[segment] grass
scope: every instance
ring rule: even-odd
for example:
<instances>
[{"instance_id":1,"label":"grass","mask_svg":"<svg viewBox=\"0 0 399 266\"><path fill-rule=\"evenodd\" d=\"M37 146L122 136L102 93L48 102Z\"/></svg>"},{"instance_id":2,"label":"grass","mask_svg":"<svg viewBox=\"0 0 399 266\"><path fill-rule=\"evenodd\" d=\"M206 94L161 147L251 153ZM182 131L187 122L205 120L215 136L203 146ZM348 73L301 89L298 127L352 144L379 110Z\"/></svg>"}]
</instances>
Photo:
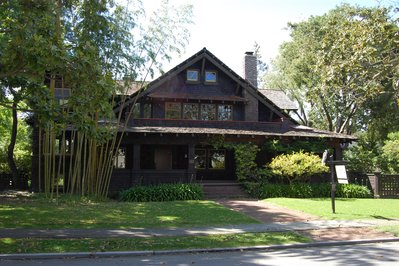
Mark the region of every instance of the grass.
<instances>
[{"instance_id":1,"label":"grass","mask_svg":"<svg viewBox=\"0 0 399 266\"><path fill-rule=\"evenodd\" d=\"M382 227L377 227L376 230L384 232L388 232L393 234L395 237L399 237L399 226L380 226Z\"/></svg>"},{"instance_id":2,"label":"grass","mask_svg":"<svg viewBox=\"0 0 399 266\"><path fill-rule=\"evenodd\" d=\"M24 228L47 229L88 228L108 228L112 229L133 228L149 228L182 227L225 225L258 223L258 221L237 212L230 210L210 201L191 201L157 202L133 203L109 201L105 202L98 202L75 200L61 200L54 202L41 198L10 201L0 204L0 228Z\"/></svg>"},{"instance_id":3,"label":"grass","mask_svg":"<svg viewBox=\"0 0 399 266\"><path fill-rule=\"evenodd\" d=\"M336 213L332 214L331 199L329 198L316 198L308 199L286 198L271 198L265 200L265 201L296 210L317 216L323 219L340 220L371 219L390 219L399 218L399 199L344 199L340 198L335 200L335 205Z\"/></svg>"},{"instance_id":4,"label":"grass","mask_svg":"<svg viewBox=\"0 0 399 266\"><path fill-rule=\"evenodd\" d=\"M135 238L103 239L64 239L60 240L50 239L22 239L0 238L0 249L2 254L21 253L32 253L73 252L93 252L116 251L134 251L184 249L193 248L222 248L247 246L268 245L279 244L302 243L310 242L310 239L295 233L270 233L252 233L225 235L199 236L167 237Z\"/></svg>"}]
</instances>

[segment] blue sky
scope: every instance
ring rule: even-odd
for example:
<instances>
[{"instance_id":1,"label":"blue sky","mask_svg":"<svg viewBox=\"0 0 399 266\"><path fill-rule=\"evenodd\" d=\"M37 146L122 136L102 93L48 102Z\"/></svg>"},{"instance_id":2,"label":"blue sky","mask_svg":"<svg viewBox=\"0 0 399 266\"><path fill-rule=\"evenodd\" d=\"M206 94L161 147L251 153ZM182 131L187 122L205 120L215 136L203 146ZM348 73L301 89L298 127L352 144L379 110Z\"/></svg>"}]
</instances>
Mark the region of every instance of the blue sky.
<instances>
[{"instance_id":1,"label":"blue sky","mask_svg":"<svg viewBox=\"0 0 399 266\"><path fill-rule=\"evenodd\" d=\"M186 52L180 56L174 56L174 59L169 64L165 64L165 70L168 70L198 51L205 47L232 69L238 74L242 75L242 60L245 52L252 50L255 41L260 45L263 61L268 62L277 55L279 45L283 42L289 40L289 33L285 28L288 22L298 22L306 19L312 15L321 15L343 2L355 5L366 6L378 6L381 1L371 0L279 0L176 0L170 0L170 3L176 5L184 3L191 3L194 7L194 15L193 19L195 24L190 27L191 35L190 42L186 48ZM145 0L144 5L149 11L161 1L159 0ZM390 0L382 1L386 6Z\"/></svg>"}]
</instances>

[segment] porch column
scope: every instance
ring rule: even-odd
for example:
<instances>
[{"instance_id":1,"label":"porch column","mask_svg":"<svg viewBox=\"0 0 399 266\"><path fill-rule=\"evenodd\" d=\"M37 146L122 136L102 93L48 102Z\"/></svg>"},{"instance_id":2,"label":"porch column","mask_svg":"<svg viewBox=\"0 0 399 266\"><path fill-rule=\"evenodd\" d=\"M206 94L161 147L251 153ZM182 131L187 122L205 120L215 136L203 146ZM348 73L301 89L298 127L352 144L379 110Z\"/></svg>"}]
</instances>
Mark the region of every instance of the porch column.
<instances>
[{"instance_id":1,"label":"porch column","mask_svg":"<svg viewBox=\"0 0 399 266\"><path fill-rule=\"evenodd\" d=\"M188 162L187 177L187 181L191 182L195 181L196 177L195 166L195 144L192 143L188 145Z\"/></svg>"},{"instance_id":2,"label":"porch column","mask_svg":"<svg viewBox=\"0 0 399 266\"><path fill-rule=\"evenodd\" d=\"M140 144L135 143L133 146L133 163L132 176L131 183L132 185L141 183L140 182Z\"/></svg>"}]
</instances>

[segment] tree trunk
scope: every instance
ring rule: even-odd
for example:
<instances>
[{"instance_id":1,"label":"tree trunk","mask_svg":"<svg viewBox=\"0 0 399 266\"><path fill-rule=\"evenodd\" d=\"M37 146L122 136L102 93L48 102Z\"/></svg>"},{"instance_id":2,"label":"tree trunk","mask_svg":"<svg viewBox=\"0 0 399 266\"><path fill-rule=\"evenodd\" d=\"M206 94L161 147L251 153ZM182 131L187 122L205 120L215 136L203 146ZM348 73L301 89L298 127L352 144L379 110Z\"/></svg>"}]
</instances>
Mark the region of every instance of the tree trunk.
<instances>
[{"instance_id":1,"label":"tree trunk","mask_svg":"<svg viewBox=\"0 0 399 266\"><path fill-rule=\"evenodd\" d=\"M12 127L11 134L10 143L8 147L7 156L8 165L12 173L13 179L13 184L15 189L20 189L21 187L21 179L14 158L14 149L16 141L17 135L18 118L17 113L17 103L14 99L14 101L12 105Z\"/></svg>"}]
</instances>

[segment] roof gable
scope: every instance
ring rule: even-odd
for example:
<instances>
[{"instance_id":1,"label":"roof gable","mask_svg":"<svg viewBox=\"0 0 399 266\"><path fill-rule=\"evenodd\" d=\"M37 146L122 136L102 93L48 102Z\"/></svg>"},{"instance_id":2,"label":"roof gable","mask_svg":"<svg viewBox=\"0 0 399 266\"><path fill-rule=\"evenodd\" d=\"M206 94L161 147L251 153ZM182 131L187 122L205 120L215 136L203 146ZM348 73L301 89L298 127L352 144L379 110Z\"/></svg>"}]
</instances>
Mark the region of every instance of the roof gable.
<instances>
[{"instance_id":1,"label":"roof gable","mask_svg":"<svg viewBox=\"0 0 399 266\"><path fill-rule=\"evenodd\" d=\"M191 66L196 65L196 68L203 72L205 62L208 62L214 66L219 71L235 82L237 87L238 86L245 89L246 91L281 117L288 118L293 122L296 123L295 121L270 99L268 98L249 82L236 73L208 50L204 48L198 52L159 77L148 84L144 90L137 91L128 97L124 105L125 107L134 101L136 96L140 98L151 94L166 98L173 97L173 95L167 95L167 92L160 91L158 90L159 86L176 78L180 74L190 68ZM215 87L212 95L215 99L237 101L245 101L245 99L241 97L227 97ZM188 90L182 92L177 96L183 98L190 97L188 96L200 99L205 96L200 96L197 91L197 96ZM119 111L120 105L113 110Z\"/></svg>"}]
</instances>

